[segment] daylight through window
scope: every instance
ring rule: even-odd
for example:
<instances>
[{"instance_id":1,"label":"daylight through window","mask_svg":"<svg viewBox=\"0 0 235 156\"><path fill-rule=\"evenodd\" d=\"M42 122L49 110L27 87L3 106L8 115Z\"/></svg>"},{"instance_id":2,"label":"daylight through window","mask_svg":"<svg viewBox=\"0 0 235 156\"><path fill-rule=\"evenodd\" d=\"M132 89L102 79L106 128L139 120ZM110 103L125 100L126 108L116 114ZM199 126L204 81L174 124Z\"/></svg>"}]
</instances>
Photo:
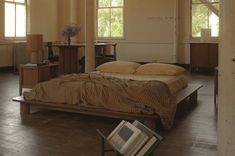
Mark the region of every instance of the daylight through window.
<instances>
[{"instance_id":1,"label":"daylight through window","mask_svg":"<svg viewBox=\"0 0 235 156\"><path fill-rule=\"evenodd\" d=\"M218 37L219 33L219 0L192 0L192 37L200 37L201 35L201 29L211 29L211 33L212 37Z\"/></svg>"},{"instance_id":2,"label":"daylight through window","mask_svg":"<svg viewBox=\"0 0 235 156\"><path fill-rule=\"evenodd\" d=\"M123 14L124 0L98 0L98 2L97 7L98 5L97 12L97 36L100 38L120 38L124 36L124 25Z\"/></svg>"},{"instance_id":3,"label":"daylight through window","mask_svg":"<svg viewBox=\"0 0 235 156\"><path fill-rule=\"evenodd\" d=\"M5 37L10 38L26 37L26 0L5 0L4 7L5 10L4 19Z\"/></svg>"}]
</instances>

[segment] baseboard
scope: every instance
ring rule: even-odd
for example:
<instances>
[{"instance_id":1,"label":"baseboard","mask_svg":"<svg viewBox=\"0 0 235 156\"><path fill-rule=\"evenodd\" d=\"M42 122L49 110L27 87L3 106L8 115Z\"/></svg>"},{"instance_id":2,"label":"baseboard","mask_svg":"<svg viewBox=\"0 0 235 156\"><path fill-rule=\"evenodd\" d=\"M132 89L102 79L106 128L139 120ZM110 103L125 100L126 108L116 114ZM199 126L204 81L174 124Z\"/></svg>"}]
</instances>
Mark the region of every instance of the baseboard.
<instances>
[{"instance_id":1,"label":"baseboard","mask_svg":"<svg viewBox=\"0 0 235 156\"><path fill-rule=\"evenodd\" d=\"M13 66L10 66L6 67L0 67L0 73L2 73L13 72L14 71L14 67Z\"/></svg>"}]
</instances>

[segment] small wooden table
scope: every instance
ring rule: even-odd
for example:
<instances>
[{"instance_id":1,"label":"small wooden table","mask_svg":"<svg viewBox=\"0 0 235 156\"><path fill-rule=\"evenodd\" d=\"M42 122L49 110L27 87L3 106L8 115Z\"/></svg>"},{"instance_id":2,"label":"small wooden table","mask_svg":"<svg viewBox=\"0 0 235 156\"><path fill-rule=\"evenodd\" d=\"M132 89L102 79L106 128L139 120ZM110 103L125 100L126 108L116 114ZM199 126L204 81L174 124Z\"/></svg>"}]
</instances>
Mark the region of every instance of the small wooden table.
<instances>
[{"instance_id":1,"label":"small wooden table","mask_svg":"<svg viewBox=\"0 0 235 156\"><path fill-rule=\"evenodd\" d=\"M84 43L81 43L77 44L73 44L69 45L63 44L53 44L48 46L51 47L58 47L59 49L59 68L60 74L65 74L78 73L78 49L82 47L85 47L85 45Z\"/></svg>"},{"instance_id":2,"label":"small wooden table","mask_svg":"<svg viewBox=\"0 0 235 156\"><path fill-rule=\"evenodd\" d=\"M31 88L37 84L38 83L44 81L46 81L57 76L58 74L58 63L50 63L52 64L38 66L30 64L28 64L20 65L19 76L19 95L22 95L22 89L25 88Z\"/></svg>"}]
</instances>

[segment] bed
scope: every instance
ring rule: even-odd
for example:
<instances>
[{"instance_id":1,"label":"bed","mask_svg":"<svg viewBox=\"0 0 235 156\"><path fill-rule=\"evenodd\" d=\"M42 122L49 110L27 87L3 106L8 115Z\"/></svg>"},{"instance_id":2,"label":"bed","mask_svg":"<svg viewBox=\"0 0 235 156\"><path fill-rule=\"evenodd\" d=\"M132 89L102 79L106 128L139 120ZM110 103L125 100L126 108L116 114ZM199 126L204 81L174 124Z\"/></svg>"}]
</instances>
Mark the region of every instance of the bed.
<instances>
[{"instance_id":1,"label":"bed","mask_svg":"<svg viewBox=\"0 0 235 156\"><path fill-rule=\"evenodd\" d=\"M148 74L138 74L136 71L139 66L134 68L134 72L129 71L125 73L126 68L121 68L123 72L102 72L100 71L87 74L75 74L63 76L60 78L52 80L54 84L62 83L70 86L66 88L73 88L73 91L68 92L61 94L68 94L65 96L56 96L52 98L48 98L52 91L45 92L51 88L51 82L44 82L33 89L32 93L27 98L27 92L25 97L19 97L13 98L13 101L20 102L20 112L22 116L30 114L30 106L35 106L48 109L72 112L83 114L133 120L138 120L142 121L151 128L155 129L157 121L161 121L166 129L170 129L173 124L172 117L174 117L175 109L180 102L187 98L189 98L190 103L195 104L197 103L197 91L203 86L199 84L187 84L187 80L183 74L171 75L162 74L158 75ZM71 95L78 89L72 86L79 86L81 79L84 79L86 83L81 84L90 84L85 87L77 87L83 90L78 92L85 92L80 96L88 98L86 100L74 101L74 99L77 99L77 94ZM101 92L110 93L117 88L120 88L120 86L125 89L114 92L116 99L109 99L111 94L99 100L98 104L90 106L90 103L97 103L93 100L99 98ZM143 99L138 97L147 97L146 105L143 108L135 103L131 106L126 106L130 103L131 105L134 101L130 99L140 99L139 103ZM57 90L56 94L60 92L64 92L64 87L60 90L57 85L53 90ZM158 99L163 99L162 101L153 99L151 94L155 94ZM123 94L127 95L132 97L123 100ZM90 89L91 83L95 82L92 90ZM102 86L102 90L96 90L98 86ZM166 111L164 110L169 107L173 107ZM120 97L116 96L121 91ZM33 95L34 99L29 97ZM123 107L119 106L120 102ZM113 84L115 88L111 88ZM43 88L47 85L47 89ZM168 98L160 98L165 96ZM45 100L41 100L43 96ZM68 97L72 97L68 101ZM163 105L163 110L157 108L162 108ZM137 93L133 93L135 90ZM62 99L59 102L58 99ZM107 102L107 104L101 104ZM109 103L115 103L112 105ZM76 85L73 84L75 81ZM156 90L161 90L157 92ZM88 105L83 103L88 103Z\"/></svg>"}]
</instances>

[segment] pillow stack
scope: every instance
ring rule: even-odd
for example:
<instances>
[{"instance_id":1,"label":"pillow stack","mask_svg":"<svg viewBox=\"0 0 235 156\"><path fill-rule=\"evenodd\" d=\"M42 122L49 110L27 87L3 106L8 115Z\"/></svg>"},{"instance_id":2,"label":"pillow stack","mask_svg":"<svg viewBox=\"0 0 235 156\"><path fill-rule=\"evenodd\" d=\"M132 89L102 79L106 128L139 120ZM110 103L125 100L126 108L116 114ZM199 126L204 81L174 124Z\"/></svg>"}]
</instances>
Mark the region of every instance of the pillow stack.
<instances>
[{"instance_id":1,"label":"pillow stack","mask_svg":"<svg viewBox=\"0 0 235 156\"><path fill-rule=\"evenodd\" d=\"M96 68L96 70L105 73L110 73L129 74L148 75L166 75L171 76L183 74L185 71L186 70L182 67L170 64L156 63L149 63L141 65L139 63L124 61L114 61L112 62L108 62L101 65Z\"/></svg>"}]
</instances>

